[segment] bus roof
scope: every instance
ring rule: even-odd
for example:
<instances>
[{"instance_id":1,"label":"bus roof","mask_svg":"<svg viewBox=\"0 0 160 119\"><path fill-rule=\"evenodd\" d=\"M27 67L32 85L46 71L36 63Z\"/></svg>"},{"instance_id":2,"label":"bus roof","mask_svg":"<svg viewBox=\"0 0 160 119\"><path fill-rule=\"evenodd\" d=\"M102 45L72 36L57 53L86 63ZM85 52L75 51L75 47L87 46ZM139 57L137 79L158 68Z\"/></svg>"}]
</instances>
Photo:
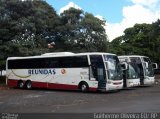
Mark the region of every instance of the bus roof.
<instances>
[{"instance_id":1,"label":"bus roof","mask_svg":"<svg viewBox=\"0 0 160 119\"><path fill-rule=\"evenodd\" d=\"M118 56L118 58L122 58L127 57L127 58L132 57L144 57L149 58L147 56L137 55L121 55L123 56Z\"/></svg>"},{"instance_id":2,"label":"bus roof","mask_svg":"<svg viewBox=\"0 0 160 119\"><path fill-rule=\"evenodd\" d=\"M20 57L8 57L7 60L23 59L40 58L44 58L49 57L47 58L52 57L59 57L72 56L76 56L91 55L96 55L94 54L99 55L104 55L102 54L111 55L117 55L115 54L110 53L98 52L91 52L79 53L65 52L57 52L53 53L47 53L40 55L34 56Z\"/></svg>"}]
</instances>

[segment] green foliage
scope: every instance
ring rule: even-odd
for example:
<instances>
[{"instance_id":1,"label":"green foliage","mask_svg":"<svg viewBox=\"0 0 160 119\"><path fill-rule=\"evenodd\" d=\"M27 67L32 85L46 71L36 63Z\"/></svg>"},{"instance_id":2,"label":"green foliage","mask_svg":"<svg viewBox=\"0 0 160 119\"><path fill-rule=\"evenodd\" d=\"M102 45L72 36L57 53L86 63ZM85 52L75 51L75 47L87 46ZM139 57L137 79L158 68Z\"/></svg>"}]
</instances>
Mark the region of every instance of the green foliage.
<instances>
[{"instance_id":1,"label":"green foliage","mask_svg":"<svg viewBox=\"0 0 160 119\"><path fill-rule=\"evenodd\" d=\"M6 62L5 60L0 60L0 78L2 75L2 70L5 70Z\"/></svg>"},{"instance_id":2,"label":"green foliage","mask_svg":"<svg viewBox=\"0 0 160 119\"><path fill-rule=\"evenodd\" d=\"M103 26L105 22L95 17L89 13L84 13L84 11L79 9L71 8L63 12L62 14L58 15L54 9L46 1L40 0L24 0L26 1L18 0L0 0L0 69L4 68L5 61L7 57L18 56L29 56L42 54L46 52L65 51L79 52L94 51L102 51L106 52L108 47L108 40ZM47 49L47 43L55 42L56 46L52 49Z\"/></svg>"},{"instance_id":3,"label":"green foliage","mask_svg":"<svg viewBox=\"0 0 160 119\"><path fill-rule=\"evenodd\" d=\"M103 25L105 24L105 21L103 21L95 17L91 14L87 13L85 13L81 10L73 8L69 8L71 9L65 11L60 15L61 17L61 26L59 27L60 35L59 40L57 40L56 44L58 44L58 46L58 51L60 47L62 49L65 51L79 52L94 51L105 51L103 52L107 51L107 48L108 42L104 27L103 29ZM59 44L57 43L61 43Z\"/></svg>"},{"instance_id":4,"label":"green foliage","mask_svg":"<svg viewBox=\"0 0 160 119\"><path fill-rule=\"evenodd\" d=\"M5 76L1 76L0 79L0 86L6 86L6 77Z\"/></svg>"},{"instance_id":5,"label":"green foliage","mask_svg":"<svg viewBox=\"0 0 160 119\"><path fill-rule=\"evenodd\" d=\"M93 16L92 14L86 13L84 18L81 23L83 27L82 28L82 34L81 32L82 39L81 43L85 46L82 46L88 51L99 51L103 52L102 51L106 52L107 51L107 47L108 43L107 37L105 33L105 29L104 29L103 25L105 25L105 21L103 21Z\"/></svg>"},{"instance_id":6,"label":"green foliage","mask_svg":"<svg viewBox=\"0 0 160 119\"><path fill-rule=\"evenodd\" d=\"M160 50L160 19L151 24L136 24L134 27L128 28L124 31L124 35L116 38L111 42L108 41L107 36L104 29L105 21L99 19L95 17L91 14L87 13L80 9L71 8L58 15L54 9L44 1L40 0L28 0L24 1L18 0L0 0L0 69L5 69L5 61L7 57L16 56L24 56L37 55L42 54L46 52L65 51L80 52L111 52L120 55L136 54L149 56L152 60L156 62L160 62L160 53L158 53ZM53 49L48 49L47 44L55 41L55 45Z\"/></svg>"},{"instance_id":7,"label":"green foliage","mask_svg":"<svg viewBox=\"0 0 160 119\"><path fill-rule=\"evenodd\" d=\"M43 47L43 44L40 44L42 40L45 40L46 42L46 39L50 40L52 39L49 34L54 34L53 30L50 29L55 29L54 26L59 23L57 23L57 19L59 18L54 9L50 6L44 1L39 1L33 0L35 1L29 1L10 0L6 1L1 1L4 5L5 6L0 6L1 13L0 26L0 31L2 31L0 35L2 42L3 43L9 41L11 41L17 44L25 45L29 45L33 47ZM5 14L4 12L5 10Z\"/></svg>"},{"instance_id":8,"label":"green foliage","mask_svg":"<svg viewBox=\"0 0 160 119\"><path fill-rule=\"evenodd\" d=\"M112 41L110 45L111 49L111 51L119 55L126 55L130 54L133 55L135 54L140 55L144 55L148 56L154 61L158 63L160 62L160 54L157 52L160 51L160 20L158 20L154 23L150 24L136 24L134 27L128 28L124 31L124 35L117 38Z\"/></svg>"}]
</instances>

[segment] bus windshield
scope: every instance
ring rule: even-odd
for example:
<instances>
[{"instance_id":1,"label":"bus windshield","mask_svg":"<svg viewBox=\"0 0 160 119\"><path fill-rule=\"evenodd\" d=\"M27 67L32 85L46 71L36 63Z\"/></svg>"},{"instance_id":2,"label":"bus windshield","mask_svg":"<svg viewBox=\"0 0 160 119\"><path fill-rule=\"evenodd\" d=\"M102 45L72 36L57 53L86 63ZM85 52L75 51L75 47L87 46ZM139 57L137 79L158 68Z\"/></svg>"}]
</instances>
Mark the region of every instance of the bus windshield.
<instances>
[{"instance_id":1,"label":"bus windshield","mask_svg":"<svg viewBox=\"0 0 160 119\"><path fill-rule=\"evenodd\" d=\"M128 65L128 74L127 72L128 76L127 74L128 79L136 79L140 77L139 74L138 69L138 65L135 63L130 62Z\"/></svg>"},{"instance_id":2,"label":"bus windshield","mask_svg":"<svg viewBox=\"0 0 160 119\"><path fill-rule=\"evenodd\" d=\"M143 59L145 63L146 61L148 64L148 68L145 67L145 72L146 76L153 77L154 75L154 71L152 65L152 64L149 58L144 57Z\"/></svg>"},{"instance_id":3,"label":"bus windshield","mask_svg":"<svg viewBox=\"0 0 160 119\"><path fill-rule=\"evenodd\" d=\"M115 80L122 80L122 72L119 60L117 56L113 55L104 55L105 62L108 73L108 79Z\"/></svg>"}]
</instances>

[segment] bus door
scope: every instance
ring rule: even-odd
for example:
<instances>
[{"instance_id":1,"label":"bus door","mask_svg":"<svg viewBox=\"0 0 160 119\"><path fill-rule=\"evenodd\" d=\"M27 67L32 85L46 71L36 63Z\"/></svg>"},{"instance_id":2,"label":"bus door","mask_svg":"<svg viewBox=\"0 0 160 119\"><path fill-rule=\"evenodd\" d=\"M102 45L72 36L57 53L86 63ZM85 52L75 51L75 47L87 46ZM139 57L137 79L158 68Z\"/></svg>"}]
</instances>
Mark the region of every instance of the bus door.
<instances>
[{"instance_id":1,"label":"bus door","mask_svg":"<svg viewBox=\"0 0 160 119\"><path fill-rule=\"evenodd\" d=\"M90 55L91 67L91 71L92 69L93 76L98 82L98 89L106 89L106 76L105 72L104 63L102 57L102 55Z\"/></svg>"},{"instance_id":2,"label":"bus door","mask_svg":"<svg viewBox=\"0 0 160 119\"><path fill-rule=\"evenodd\" d=\"M138 75L140 78L140 85L143 85L144 83L144 71L142 63L140 58L138 57L132 57L130 58L131 62L132 62L136 63L138 67L137 68Z\"/></svg>"},{"instance_id":3,"label":"bus door","mask_svg":"<svg viewBox=\"0 0 160 119\"><path fill-rule=\"evenodd\" d=\"M123 87L130 87L130 82L133 82L129 79L135 80L133 79L138 79L139 78L138 73L138 67L136 63L132 62L127 62L127 67L126 65L127 69L128 70L123 70ZM122 63L121 64L122 69L123 69L125 65Z\"/></svg>"},{"instance_id":4,"label":"bus door","mask_svg":"<svg viewBox=\"0 0 160 119\"><path fill-rule=\"evenodd\" d=\"M125 58L119 58L119 59L121 66L122 70L123 82L123 87L127 87L127 73L129 69L129 63L127 57L123 57Z\"/></svg>"},{"instance_id":5,"label":"bus door","mask_svg":"<svg viewBox=\"0 0 160 119\"><path fill-rule=\"evenodd\" d=\"M142 63L137 64L138 66L138 71L140 78L140 85L144 85L144 72L143 68Z\"/></svg>"},{"instance_id":6,"label":"bus door","mask_svg":"<svg viewBox=\"0 0 160 119\"><path fill-rule=\"evenodd\" d=\"M123 71L123 87L127 87L127 74L128 70L124 70ZM126 68L128 69L128 67Z\"/></svg>"}]
</instances>

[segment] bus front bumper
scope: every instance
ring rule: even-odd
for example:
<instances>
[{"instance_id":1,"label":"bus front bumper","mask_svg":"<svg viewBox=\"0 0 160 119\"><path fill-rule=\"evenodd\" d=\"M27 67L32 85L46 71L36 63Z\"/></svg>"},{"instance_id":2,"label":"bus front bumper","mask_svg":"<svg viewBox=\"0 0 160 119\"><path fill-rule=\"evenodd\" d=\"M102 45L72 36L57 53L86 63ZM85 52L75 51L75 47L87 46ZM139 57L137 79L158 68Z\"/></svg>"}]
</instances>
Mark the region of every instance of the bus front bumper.
<instances>
[{"instance_id":1,"label":"bus front bumper","mask_svg":"<svg viewBox=\"0 0 160 119\"><path fill-rule=\"evenodd\" d=\"M106 85L106 89L107 91L110 90L118 90L123 88L123 80L119 80L115 81L111 80L112 81L108 81Z\"/></svg>"},{"instance_id":2,"label":"bus front bumper","mask_svg":"<svg viewBox=\"0 0 160 119\"><path fill-rule=\"evenodd\" d=\"M145 77L144 80L144 85L153 85L155 82L155 77Z\"/></svg>"}]
</instances>

